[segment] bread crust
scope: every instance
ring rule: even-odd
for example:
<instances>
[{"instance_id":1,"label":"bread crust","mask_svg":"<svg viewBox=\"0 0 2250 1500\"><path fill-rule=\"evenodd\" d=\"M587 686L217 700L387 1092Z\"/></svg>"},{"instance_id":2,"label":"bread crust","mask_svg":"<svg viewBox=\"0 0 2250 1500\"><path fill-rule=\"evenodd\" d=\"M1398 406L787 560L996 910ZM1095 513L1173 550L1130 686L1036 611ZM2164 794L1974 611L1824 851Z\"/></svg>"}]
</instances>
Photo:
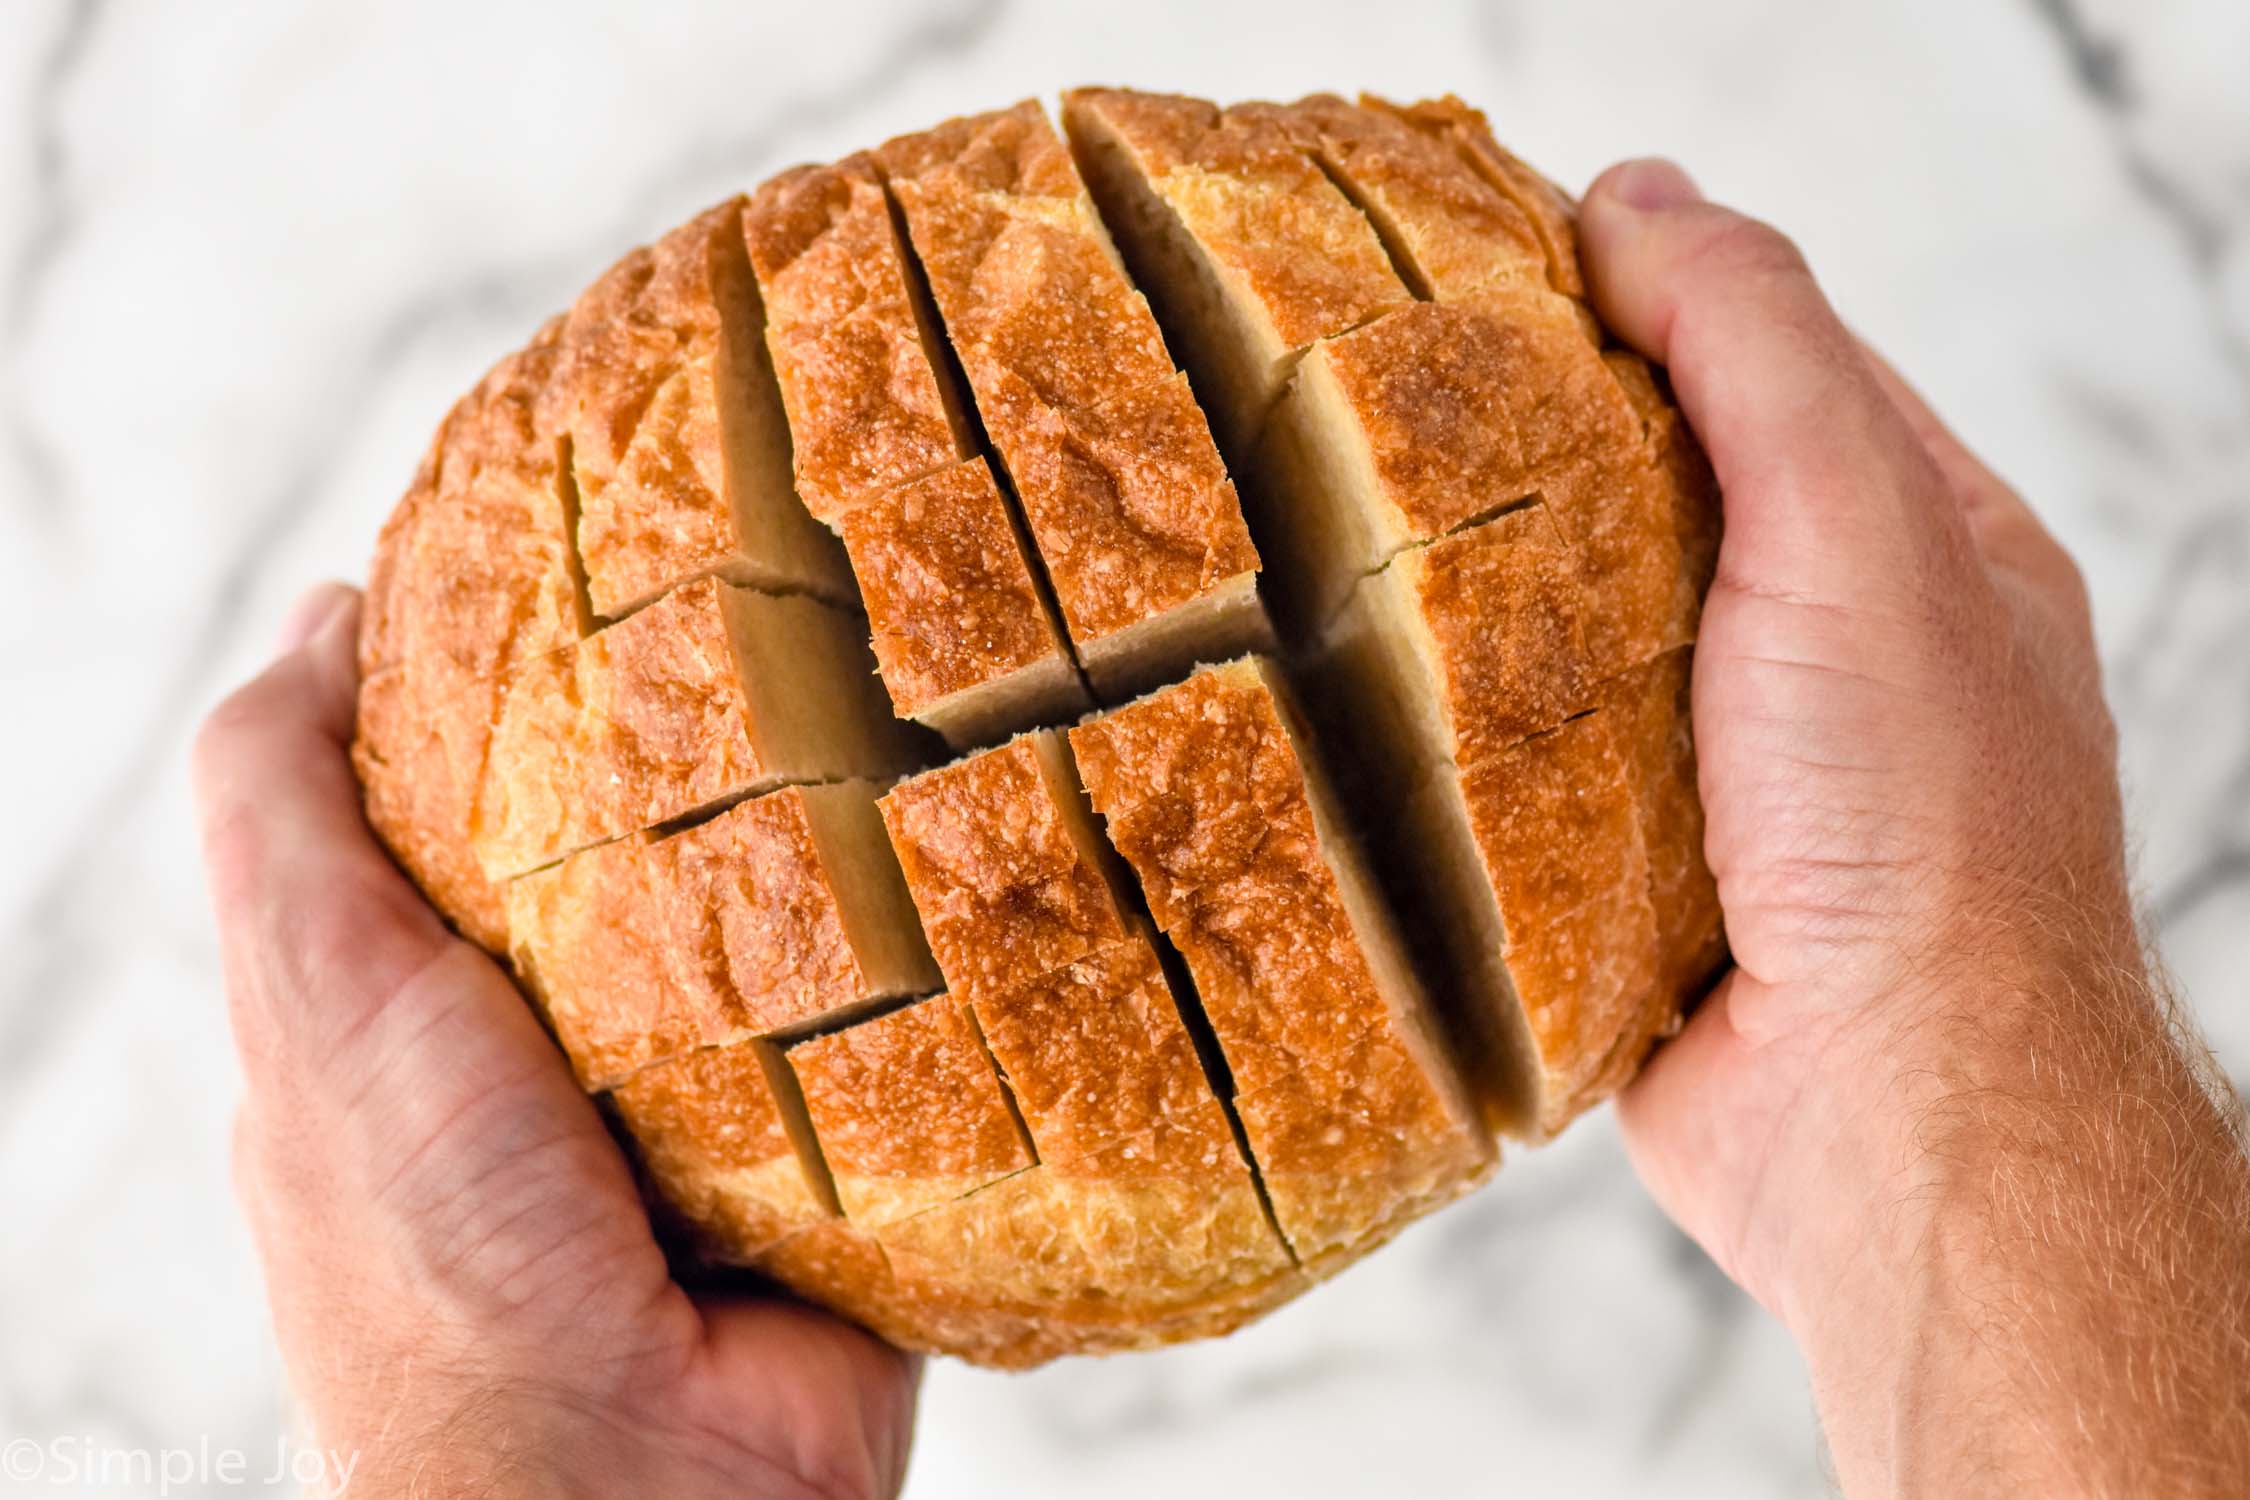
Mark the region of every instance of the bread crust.
<instances>
[{"instance_id":1,"label":"bread crust","mask_svg":"<svg viewBox=\"0 0 2250 1500\"><path fill-rule=\"evenodd\" d=\"M743 211L744 235L767 315L766 336L793 438L796 485L813 514L832 524L862 497L974 457L941 369L934 366L911 278L874 160L862 153L827 167L805 166L779 174L751 195Z\"/></svg>"},{"instance_id":2,"label":"bread crust","mask_svg":"<svg viewBox=\"0 0 2250 1500\"><path fill-rule=\"evenodd\" d=\"M760 333L762 316L741 243L742 198L728 200L621 260L579 297L560 332L559 377L548 389L554 430L568 434L578 501L577 540L593 610L606 618L625 614L680 584L710 574L766 588L796 588L848 605L854 593L839 550L798 501L787 466L788 440Z\"/></svg>"},{"instance_id":3,"label":"bread crust","mask_svg":"<svg viewBox=\"0 0 2250 1500\"><path fill-rule=\"evenodd\" d=\"M957 744L974 744L1025 724L1069 717L1089 706L1068 648L1039 592L1031 565L986 461L979 457L885 491L847 513L839 525L861 588L880 676L899 715L929 724Z\"/></svg>"},{"instance_id":4,"label":"bread crust","mask_svg":"<svg viewBox=\"0 0 2250 1500\"><path fill-rule=\"evenodd\" d=\"M900 934L904 902L845 868L838 854L850 831L833 825L866 811L876 789L863 783L816 789L788 789L743 802L690 829L660 839L636 835L574 854L558 865L511 881L508 922L519 972L587 1087L608 1088L648 1066L688 1051L850 1016L888 998L935 989L938 975L914 933Z\"/></svg>"},{"instance_id":5,"label":"bread crust","mask_svg":"<svg viewBox=\"0 0 2250 1500\"><path fill-rule=\"evenodd\" d=\"M1067 144L1035 102L951 121L832 164L790 170L627 255L450 412L381 539L362 628L356 764L372 826L455 925L508 960L579 1076L631 1143L659 1225L701 1259L748 1267L900 1344L1007 1367L1223 1334L1333 1274L1492 1172L1494 1129L1541 1140L1622 1084L1724 965L1725 932L1703 845L1687 699L1692 644L1720 538L1717 483L1658 370L1606 340L1583 295L1569 199L1508 154L1460 101L1218 105L1096 88L1065 97Z\"/></svg>"},{"instance_id":6,"label":"bread crust","mask_svg":"<svg viewBox=\"0 0 2250 1500\"><path fill-rule=\"evenodd\" d=\"M1317 1263L1482 1180L1491 1151L1386 912L1366 887L1349 834L1269 669L1246 660L1211 669L1073 730L1090 797L1137 874L1158 922L1185 959L1237 1092L1234 1102L1280 1226L1301 1261Z\"/></svg>"}]
</instances>

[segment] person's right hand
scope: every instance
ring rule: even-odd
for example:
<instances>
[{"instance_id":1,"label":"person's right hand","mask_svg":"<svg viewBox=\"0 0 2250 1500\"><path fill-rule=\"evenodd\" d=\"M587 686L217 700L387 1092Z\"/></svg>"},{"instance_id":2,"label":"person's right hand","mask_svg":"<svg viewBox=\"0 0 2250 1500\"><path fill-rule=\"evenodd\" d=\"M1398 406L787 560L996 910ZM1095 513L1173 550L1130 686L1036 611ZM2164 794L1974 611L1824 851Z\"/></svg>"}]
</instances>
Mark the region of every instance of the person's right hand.
<instances>
[{"instance_id":1,"label":"person's right hand","mask_svg":"<svg viewBox=\"0 0 2250 1500\"><path fill-rule=\"evenodd\" d=\"M1846 1488L2190 1493L2190 1480L2250 1476L2250 1189L2225 1118L2172 1040L2140 953L2127 882L2112 724L2103 703L2086 593L2073 563L2018 497L1970 454L1839 321L1788 239L1703 199L1667 162L1613 167L1584 199L1581 242L1598 311L1621 338L1665 366L1724 490L1726 530L1694 657L1693 709L1708 843L1737 968L1621 1102L1634 1163L1667 1211L1800 1338Z\"/></svg>"}]
</instances>

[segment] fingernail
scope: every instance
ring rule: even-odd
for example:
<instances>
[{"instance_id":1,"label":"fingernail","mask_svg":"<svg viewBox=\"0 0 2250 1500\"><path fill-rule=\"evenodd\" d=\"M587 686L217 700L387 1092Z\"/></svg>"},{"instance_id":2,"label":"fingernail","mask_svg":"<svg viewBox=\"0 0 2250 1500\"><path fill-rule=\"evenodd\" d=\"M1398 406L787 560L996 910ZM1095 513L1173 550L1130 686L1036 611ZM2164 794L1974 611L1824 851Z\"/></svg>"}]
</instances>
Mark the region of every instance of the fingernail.
<instances>
[{"instance_id":1,"label":"fingernail","mask_svg":"<svg viewBox=\"0 0 2250 1500\"><path fill-rule=\"evenodd\" d=\"M299 649L318 635L349 601L352 593L348 586L333 581L316 586L301 597L288 612L277 636L276 653L284 655Z\"/></svg>"},{"instance_id":2,"label":"fingernail","mask_svg":"<svg viewBox=\"0 0 2250 1500\"><path fill-rule=\"evenodd\" d=\"M1666 210L1703 201L1695 182L1678 166L1664 158L1644 158L1625 163L1611 175L1610 193L1628 207L1645 212Z\"/></svg>"}]
</instances>

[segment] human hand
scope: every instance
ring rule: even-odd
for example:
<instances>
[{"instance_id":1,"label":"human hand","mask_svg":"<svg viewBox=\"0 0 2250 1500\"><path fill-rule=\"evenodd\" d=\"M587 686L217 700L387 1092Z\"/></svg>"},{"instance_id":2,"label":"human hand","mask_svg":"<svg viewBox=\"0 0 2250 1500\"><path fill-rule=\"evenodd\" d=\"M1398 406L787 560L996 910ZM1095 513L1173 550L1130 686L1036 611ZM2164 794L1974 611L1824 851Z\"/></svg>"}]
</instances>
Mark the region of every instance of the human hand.
<instances>
[{"instance_id":1,"label":"human hand","mask_svg":"<svg viewBox=\"0 0 2250 1500\"><path fill-rule=\"evenodd\" d=\"M236 1125L235 1178L263 1261L280 1348L320 1445L357 1458L353 1494L858 1495L892 1494L901 1482L913 1417L916 1363L832 1316L781 1298L692 1296L672 1280L621 1155L522 998L491 958L447 930L371 838L347 756L355 699L356 592L332 585L301 602L277 662L213 711L196 743L195 778L246 1097Z\"/></svg>"},{"instance_id":2,"label":"human hand","mask_svg":"<svg viewBox=\"0 0 2250 1500\"><path fill-rule=\"evenodd\" d=\"M2213 1476L2250 1477L2250 1186L2225 1116L2175 1041L2141 958L2126 877L2112 725L2102 701L2086 594L2073 564L2018 497L1970 454L1838 320L1788 240L1701 198L1676 167L1647 161L1611 169L1586 195L1580 233L1596 304L1611 329L1668 370L1722 484L1727 529L1695 652L1693 705L1707 841L1737 968L1621 1102L1634 1163L1664 1208L1801 1340L1846 1488L2188 1493Z\"/></svg>"}]
</instances>

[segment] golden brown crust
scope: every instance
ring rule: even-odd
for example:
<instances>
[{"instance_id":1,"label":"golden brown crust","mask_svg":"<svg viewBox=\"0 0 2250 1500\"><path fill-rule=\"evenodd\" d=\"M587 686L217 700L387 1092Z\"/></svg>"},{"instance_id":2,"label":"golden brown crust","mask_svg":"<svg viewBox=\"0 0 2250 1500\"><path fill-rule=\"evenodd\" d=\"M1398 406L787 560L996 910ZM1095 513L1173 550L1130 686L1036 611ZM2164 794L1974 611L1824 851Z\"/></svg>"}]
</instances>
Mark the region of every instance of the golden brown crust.
<instances>
[{"instance_id":1,"label":"golden brown crust","mask_svg":"<svg viewBox=\"0 0 2250 1500\"><path fill-rule=\"evenodd\" d=\"M1044 1161L1072 1161L1170 1120L1226 1135L1226 1121L1220 1114L1152 945L1137 932L1019 987L981 996L972 1007L987 1046L1007 1079L1034 1145Z\"/></svg>"},{"instance_id":2,"label":"golden brown crust","mask_svg":"<svg viewBox=\"0 0 2250 1500\"><path fill-rule=\"evenodd\" d=\"M1090 796L1140 877L1159 922L1185 959L1238 1093L1238 1110L1282 1228L1299 1256L1310 1261L1473 1184L1490 1158L1450 1059L1431 1036L1426 1001L1401 956L1386 913L1357 890L1356 862L1314 767L1269 674L1245 661L1202 670L1185 682L1074 729Z\"/></svg>"},{"instance_id":3,"label":"golden brown crust","mask_svg":"<svg viewBox=\"0 0 2250 1500\"><path fill-rule=\"evenodd\" d=\"M1332 175L1370 218L1418 295L1443 301L1501 282L1531 278L1545 282L1547 250L1531 218L1448 141L1414 127L1393 111L1358 107L1332 95L1316 95L1275 110L1305 133Z\"/></svg>"},{"instance_id":4,"label":"golden brown crust","mask_svg":"<svg viewBox=\"0 0 2250 1500\"><path fill-rule=\"evenodd\" d=\"M1491 1171L1489 1122L1542 1137L1621 1084L1725 959L1715 888L1700 855L1687 660L1720 535L1716 483L1657 370L1604 340L1582 296L1568 199L1508 155L1460 102L1214 106L1169 96L1089 89L1066 100L1067 149L1036 103L952 121L829 167L796 169L629 255L452 412L382 539L361 640L365 682L353 755L377 832L464 932L509 954L587 1088L606 1092L658 1202L706 1257L751 1265L899 1343L1005 1366L1224 1333L1350 1262ZM1187 663L1272 650L1260 588L1324 679L1322 730L1365 740L1339 799L1293 697L1270 662ZM827 779L930 764L936 742L883 704L972 746L1156 688L1069 734L1045 728L896 786ZM1379 894L1354 835L1390 827L1404 896ZM1446 1034L1408 961L1401 916L1445 969Z\"/></svg>"},{"instance_id":5,"label":"golden brown crust","mask_svg":"<svg viewBox=\"0 0 2250 1500\"><path fill-rule=\"evenodd\" d=\"M504 899L477 869L469 839L503 675L520 662L567 645L590 627L579 597L570 532L571 490L554 435L540 424L538 410L555 368L559 318L545 326L526 349L503 360L447 415L408 492L382 530L370 575L359 645L362 690L353 753L375 831L435 905L473 940L495 952L505 949Z\"/></svg>"},{"instance_id":6,"label":"golden brown crust","mask_svg":"<svg viewBox=\"0 0 2250 1500\"><path fill-rule=\"evenodd\" d=\"M851 586L833 546L802 507L791 486L772 375L762 352L762 316L741 248L742 199L737 196L624 258L578 298L562 329L559 376L549 389L555 429L568 432L578 498L577 540L594 611L615 617L687 580L713 573L766 587L799 587L848 602Z\"/></svg>"},{"instance_id":7,"label":"golden brown crust","mask_svg":"<svg viewBox=\"0 0 2250 1500\"><path fill-rule=\"evenodd\" d=\"M972 999L1024 985L1128 935L1107 873L1089 854L1089 835L1074 787L1057 784L1069 772L1058 734L1043 730L900 783L879 804L937 961L952 989Z\"/></svg>"},{"instance_id":8,"label":"golden brown crust","mask_svg":"<svg viewBox=\"0 0 2250 1500\"><path fill-rule=\"evenodd\" d=\"M1005 503L984 460L974 459L883 492L844 515L840 528L864 597L879 672L899 715L947 727L948 707L962 696L1024 673L1027 691L987 717L1001 722L1056 718L1084 705L1067 648L1038 589ZM968 737L980 738L990 722L962 726Z\"/></svg>"},{"instance_id":9,"label":"golden brown crust","mask_svg":"<svg viewBox=\"0 0 2250 1500\"><path fill-rule=\"evenodd\" d=\"M1529 1029L1538 1093L1531 1128L1547 1136L1630 1077L1649 1043L1671 1024L1672 1000L1655 982L1656 931L1638 812L1610 713L1598 709L1459 773L1484 878L1496 897L1506 932L1505 966Z\"/></svg>"},{"instance_id":10,"label":"golden brown crust","mask_svg":"<svg viewBox=\"0 0 2250 1500\"><path fill-rule=\"evenodd\" d=\"M1456 764L1471 764L1531 734L1554 727L1591 704L1595 682L1583 626L1586 604L1572 556L1545 505L1532 505L1402 554L1389 565L1430 643L1429 667L1437 677L1437 698L1450 729L1448 752Z\"/></svg>"},{"instance_id":11,"label":"golden brown crust","mask_svg":"<svg viewBox=\"0 0 2250 1500\"><path fill-rule=\"evenodd\" d=\"M1205 596L1260 566L1237 497L1185 378L1177 375L1095 406L1064 408L1043 404L1029 387L1003 375L978 389L992 437L1013 481L1073 641L1090 653L1104 640Z\"/></svg>"},{"instance_id":12,"label":"golden brown crust","mask_svg":"<svg viewBox=\"0 0 2250 1500\"><path fill-rule=\"evenodd\" d=\"M1501 192L1510 198L1532 225L1544 249L1549 283L1556 292L1581 300L1587 293L1577 254L1574 204L1561 190L1499 145L1484 114L1451 95L1402 107L1363 94L1362 105L1387 112L1452 145Z\"/></svg>"},{"instance_id":13,"label":"golden brown crust","mask_svg":"<svg viewBox=\"0 0 2250 1500\"><path fill-rule=\"evenodd\" d=\"M850 1014L878 1000L934 987L935 969L910 940L902 950L877 936L897 919L876 889L841 867L822 825L849 815L839 802L872 800L873 788L858 784L807 791L793 788L746 801L691 829L662 839L633 837L587 850L509 884L509 923L518 967L587 1087L608 1087L649 1064L687 1051Z\"/></svg>"},{"instance_id":14,"label":"golden brown crust","mask_svg":"<svg viewBox=\"0 0 2250 1500\"><path fill-rule=\"evenodd\" d=\"M1632 785L1650 870L1650 893L1658 935L1658 984L1683 1014L1708 989L1726 958L1727 948L1718 890L1704 855L1704 815L1697 793L1697 772L1689 698L1692 648L1682 648L1659 657L1610 682L1606 700Z\"/></svg>"},{"instance_id":15,"label":"golden brown crust","mask_svg":"<svg viewBox=\"0 0 2250 1500\"><path fill-rule=\"evenodd\" d=\"M787 1054L841 1207L853 1222L870 1229L956 1199L1034 1164L1002 1084L965 1010L952 996L940 995L792 1047Z\"/></svg>"},{"instance_id":16,"label":"golden brown crust","mask_svg":"<svg viewBox=\"0 0 2250 1500\"><path fill-rule=\"evenodd\" d=\"M781 784L889 774L912 762L913 747L900 734L869 679L860 619L807 598L769 596L703 578L569 649L522 663L507 685L475 820L476 849L489 876L504 879L553 862L572 850L678 819L727 799L766 791Z\"/></svg>"},{"instance_id":17,"label":"golden brown crust","mask_svg":"<svg viewBox=\"0 0 2250 1500\"><path fill-rule=\"evenodd\" d=\"M934 130L893 140L875 152L907 221L912 243L950 340L978 396L1003 375L1024 385L1036 400L1068 411L1171 378L1173 365L1146 301L1126 277L1065 147L1035 100L1007 110L950 121Z\"/></svg>"},{"instance_id":18,"label":"golden brown crust","mask_svg":"<svg viewBox=\"0 0 2250 1500\"><path fill-rule=\"evenodd\" d=\"M828 167L801 167L778 175L752 194L742 215L748 250L767 312L767 340L794 439L797 487L814 514L832 523L861 498L973 456L958 431L944 371L934 368L914 301L916 294L874 161L862 153Z\"/></svg>"},{"instance_id":19,"label":"golden brown crust","mask_svg":"<svg viewBox=\"0 0 2250 1500\"><path fill-rule=\"evenodd\" d=\"M609 1097L637 1147L639 1159L671 1210L686 1222L709 1253L732 1260L745 1260L798 1232L834 1218L823 1189L807 1177L770 1077L771 1049L761 1042L744 1042L729 1046L699 1049L647 1068L619 1085Z\"/></svg>"},{"instance_id":20,"label":"golden brown crust","mask_svg":"<svg viewBox=\"0 0 2250 1500\"><path fill-rule=\"evenodd\" d=\"M478 693L432 697L429 673L394 667L367 677L360 683L352 760L362 787L367 821L424 894L470 940L497 954L506 950L508 938L505 891L486 879L467 836L490 739L489 698Z\"/></svg>"},{"instance_id":21,"label":"golden brown crust","mask_svg":"<svg viewBox=\"0 0 2250 1500\"><path fill-rule=\"evenodd\" d=\"M1242 296L1257 304L1283 349L1300 349L1410 301L1368 222L1326 177L1285 122L1259 107L1218 108L1208 102L1179 96L1110 89L1079 89L1065 94L1066 115L1096 118L1131 150L1137 165Z\"/></svg>"}]
</instances>

